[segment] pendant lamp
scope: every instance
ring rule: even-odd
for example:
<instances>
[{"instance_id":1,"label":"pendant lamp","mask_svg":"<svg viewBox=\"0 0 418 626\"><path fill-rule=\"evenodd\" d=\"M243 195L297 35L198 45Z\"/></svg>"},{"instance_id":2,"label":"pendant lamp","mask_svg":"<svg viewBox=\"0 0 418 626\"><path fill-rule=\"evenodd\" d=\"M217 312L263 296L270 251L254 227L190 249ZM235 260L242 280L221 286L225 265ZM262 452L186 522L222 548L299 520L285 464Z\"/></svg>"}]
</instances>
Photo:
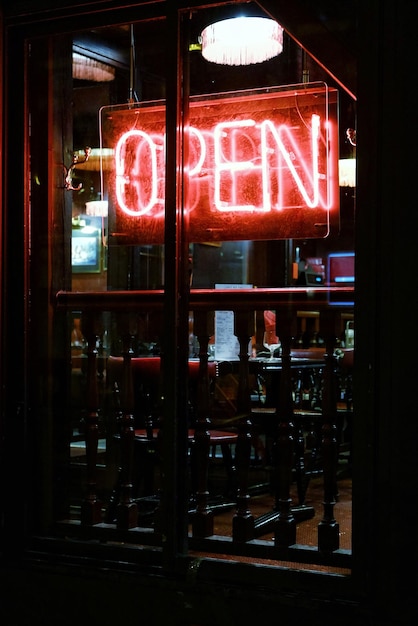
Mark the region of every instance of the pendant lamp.
<instances>
[{"instance_id":1,"label":"pendant lamp","mask_svg":"<svg viewBox=\"0 0 418 626\"><path fill-rule=\"evenodd\" d=\"M206 27L201 33L202 55L207 61L223 65L242 66L260 63L279 55L283 49L283 29L275 20L264 17L242 16L218 21Z\"/></svg>"}]
</instances>

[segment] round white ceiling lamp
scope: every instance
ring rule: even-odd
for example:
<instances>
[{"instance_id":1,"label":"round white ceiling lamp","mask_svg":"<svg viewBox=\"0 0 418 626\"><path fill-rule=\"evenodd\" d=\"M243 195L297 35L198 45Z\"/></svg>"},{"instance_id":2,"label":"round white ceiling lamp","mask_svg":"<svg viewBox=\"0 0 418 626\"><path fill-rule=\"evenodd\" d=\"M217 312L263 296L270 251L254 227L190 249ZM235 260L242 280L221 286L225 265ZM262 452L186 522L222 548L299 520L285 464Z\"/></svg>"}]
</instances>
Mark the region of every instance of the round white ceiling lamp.
<instances>
[{"instance_id":1,"label":"round white ceiling lamp","mask_svg":"<svg viewBox=\"0 0 418 626\"><path fill-rule=\"evenodd\" d=\"M283 28L273 19L262 17L237 17L220 21L207 26L201 33L202 55L207 61L219 64L235 66L248 65L260 63L279 55L283 49Z\"/></svg>"}]
</instances>

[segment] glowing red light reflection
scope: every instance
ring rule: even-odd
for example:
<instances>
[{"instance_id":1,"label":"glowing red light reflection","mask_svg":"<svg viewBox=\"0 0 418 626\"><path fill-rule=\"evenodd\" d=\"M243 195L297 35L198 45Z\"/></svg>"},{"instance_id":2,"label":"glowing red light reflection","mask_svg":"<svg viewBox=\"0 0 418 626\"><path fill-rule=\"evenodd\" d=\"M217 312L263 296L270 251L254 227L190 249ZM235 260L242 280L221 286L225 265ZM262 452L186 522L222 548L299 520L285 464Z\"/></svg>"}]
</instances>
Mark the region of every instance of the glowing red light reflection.
<instances>
[{"instance_id":1,"label":"glowing red light reflection","mask_svg":"<svg viewBox=\"0 0 418 626\"><path fill-rule=\"evenodd\" d=\"M338 212L336 92L323 85L307 85L280 90L234 94L191 102L188 132L188 196L184 210L189 212L190 241L316 237L328 236L331 220L329 216ZM106 147L114 146L114 168L103 173L105 198L108 194L110 213L110 235L130 243L157 243L163 241L165 166L165 110L162 104L143 104L134 106L106 107L101 111L103 136Z\"/></svg>"}]
</instances>

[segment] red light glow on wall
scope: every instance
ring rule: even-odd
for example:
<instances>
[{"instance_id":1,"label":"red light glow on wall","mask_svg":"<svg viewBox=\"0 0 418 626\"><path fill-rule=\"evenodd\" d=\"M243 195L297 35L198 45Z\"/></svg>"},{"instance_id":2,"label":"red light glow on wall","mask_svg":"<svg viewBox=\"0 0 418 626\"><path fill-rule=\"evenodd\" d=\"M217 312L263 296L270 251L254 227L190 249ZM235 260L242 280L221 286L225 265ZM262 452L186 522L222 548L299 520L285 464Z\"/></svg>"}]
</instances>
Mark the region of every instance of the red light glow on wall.
<instances>
[{"instance_id":1,"label":"red light glow on wall","mask_svg":"<svg viewBox=\"0 0 418 626\"><path fill-rule=\"evenodd\" d=\"M190 104L190 122L186 134L188 159L184 171L188 179L184 211L188 212L189 238L190 242L211 241L325 237L329 234L331 225L338 222L337 92L322 84L311 84L264 91L239 92L192 100ZM104 107L101 112L103 146L115 150L112 166L102 173L104 198L109 200L109 236L121 243L162 243L164 239L165 137L165 103L141 103L112 107Z\"/></svg>"}]
</instances>

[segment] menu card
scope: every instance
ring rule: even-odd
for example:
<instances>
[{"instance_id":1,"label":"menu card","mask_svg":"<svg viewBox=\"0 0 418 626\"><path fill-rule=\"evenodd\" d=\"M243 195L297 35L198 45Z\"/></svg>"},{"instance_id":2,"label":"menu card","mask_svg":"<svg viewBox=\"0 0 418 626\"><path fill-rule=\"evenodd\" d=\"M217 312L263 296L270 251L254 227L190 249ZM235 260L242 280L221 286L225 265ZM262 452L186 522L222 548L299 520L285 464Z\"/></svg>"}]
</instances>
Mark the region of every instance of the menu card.
<instances>
[{"instance_id":1,"label":"menu card","mask_svg":"<svg viewBox=\"0 0 418 626\"><path fill-rule=\"evenodd\" d=\"M234 334L234 311L215 311L215 359L219 361L224 360L239 360L239 343L237 338ZM215 284L215 288L228 289L237 289L252 288L252 284Z\"/></svg>"}]
</instances>

